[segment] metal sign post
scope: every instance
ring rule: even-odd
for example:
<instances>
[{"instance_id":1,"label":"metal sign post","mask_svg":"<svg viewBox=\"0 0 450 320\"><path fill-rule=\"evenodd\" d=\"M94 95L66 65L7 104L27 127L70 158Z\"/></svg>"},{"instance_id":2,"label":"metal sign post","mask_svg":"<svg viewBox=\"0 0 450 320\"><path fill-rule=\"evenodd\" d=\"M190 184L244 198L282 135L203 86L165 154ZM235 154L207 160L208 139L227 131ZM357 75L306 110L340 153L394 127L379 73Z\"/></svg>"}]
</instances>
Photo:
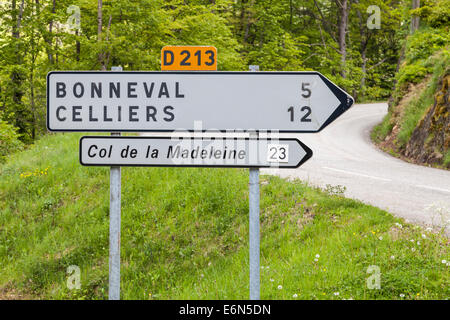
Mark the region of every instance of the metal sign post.
<instances>
[{"instance_id":1,"label":"metal sign post","mask_svg":"<svg viewBox=\"0 0 450 320\"><path fill-rule=\"evenodd\" d=\"M110 250L109 257L109 300L120 300L120 245L121 223L121 166L111 166L110 171L110 231L109 238L110 242L109 249ZM112 67L111 71L122 71L122 67ZM120 133L116 132L111 134L111 136L120 136Z\"/></svg>"},{"instance_id":2,"label":"metal sign post","mask_svg":"<svg viewBox=\"0 0 450 320\"><path fill-rule=\"evenodd\" d=\"M250 168L249 171L249 268L250 300L260 300L260 220L260 211L259 168ZM259 66L250 65L248 69L252 72L259 71ZM250 133L250 138L258 139L259 135L257 132Z\"/></svg>"},{"instance_id":3,"label":"metal sign post","mask_svg":"<svg viewBox=\"0 0 450 320\"><path fill-rule=\"evenodd\" d=\"M259 213L260 207L259 172L259 168L250 168L249 171L249 252L250 274L250 300L260 300L260 220L259 222L260 217Z\"/></svg>"},{"instance_id":4,"label":"metal sign post","mask_svg":"<svg viewBox=\"0 0 450 320\"><path fill-rule=\"evenodd\" d=\"M109 300L120 300L120 242L121 220L121 168L118 166L114 166L110 168L110 233L109 237L110 243L109 266ZM112 133L111 136L119 136L121 133Z\"/></svg>"}]
</instances>

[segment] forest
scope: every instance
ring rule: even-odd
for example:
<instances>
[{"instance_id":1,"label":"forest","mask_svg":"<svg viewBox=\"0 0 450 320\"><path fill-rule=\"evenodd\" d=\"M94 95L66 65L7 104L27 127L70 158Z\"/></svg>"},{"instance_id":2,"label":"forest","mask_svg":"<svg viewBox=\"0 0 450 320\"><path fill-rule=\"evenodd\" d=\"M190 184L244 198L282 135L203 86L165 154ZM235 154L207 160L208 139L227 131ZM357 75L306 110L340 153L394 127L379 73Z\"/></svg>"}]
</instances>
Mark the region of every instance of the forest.
<instances>
[{"instance_id":1,"label":"forest","mask_svg":"<svg viewBox=\"0 0 450 320\"><path fill-rule=\"evenodd\" d=\"M324 300L405 300L448 299L450 295L449 204L449 171L411 165L390 157L450 170L450 0L5 0L0 2L0 299L110 299L109 262L110 237L111 201L119 184L120 299L170 299L244 300L249 297L249 180L256 188L260 229L260 273L261 299ZM171 45L215 46L218 71L249 71L249 66L258 65L260 71L318 71L355 98L356 104L344 115L337 130L314 135L314 157L300 170L288 170L286 176L262 170L255 184L247 169L213 168L123 167L118 179L112 179L110 168L80 166L80 133L48 133L46 122L48 72L60 70L109 70L120 65L124 71L161 71L161 48ZM120 86L70 83L55 85L57 95L116 97L133 94L138 85L146 96L188 98L186 82L167 87L163 81L136 81ZM146 106L147 122L153 115L171 118L171 106ZM171 158L203 156L205 150L170 149ZM113 115L102 112L93 118L112 119ZM134 106L128 106L128 116L134 117Z\"/></svg>"},{"instance_id":2,"label":"forest","mask_svg":"<svg viewBox=\"0 0 450 320\"><path fill-rule=\"evenodd\" d=\"M0 114L1 157L28 144L47 132L45 123L46 103L46 74L53 70L108 70L113 66L121 66L126 70L160 70L161 48L166 45L212 45L218 49L218 70L248 70L248 65L259 65L262 71L290 71L313 70L319 71L351 94L357 102L386 100L391 96L398 78L397 73L404 55L407 37L420 28L433 31L424 35L420 50L430 50L423 45L442 47L448 44L449 1L439 0L257 0L84 0L77 1L57 0L11 0L0 2ZM413 77L424 70L410 69L405 76Z\"/></svg>"}]
</instances>

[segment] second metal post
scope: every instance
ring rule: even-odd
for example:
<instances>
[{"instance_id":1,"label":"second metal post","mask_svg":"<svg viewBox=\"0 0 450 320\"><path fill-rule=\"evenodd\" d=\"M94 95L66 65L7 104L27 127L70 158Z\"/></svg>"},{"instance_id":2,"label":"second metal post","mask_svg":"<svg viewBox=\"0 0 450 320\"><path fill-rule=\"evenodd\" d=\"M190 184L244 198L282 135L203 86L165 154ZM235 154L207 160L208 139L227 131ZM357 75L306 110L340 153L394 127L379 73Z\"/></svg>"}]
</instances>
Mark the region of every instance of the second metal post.
<instances>
[{"instance_id":1,"label":"second metal post","mask_svg":"<svg viewBox=\"0 0 450 320\"><path fill-rule=\"evenodd\" d=\"M260 226L259 215L260 201L259 178L259 168L251 168L249 174L249 250L250 272L250 300L260 300Z\"/></svg>"},{"instance_id":2,"label":"second metal post","mask_svg":"<svg viewBox=\"0 0 450 320\"><path fill-rule=\"evenodd\" d=\"M120 256L121 212L121 167L110 167L110 218L109 239L110 243L109 262L109 300L120 300ZM122 71L122 67L112 67L111 71ZM120 133L111 133L112 136L120 136Z\"/></svg>"},{"instance_id":3,"label":"second metal post","mask_svg":"<svg viewBox=\"0 0 450 320\"><path fill-rule=\"evenodd\" d=\"M111 167L110 170L110 232L109 236L110 242L109 267L109 300L120 300L120 248L121 214L121 167ZM113 136L120 136L120 133L112 133Z\"/></svg>"},{"instance_id":4,"label":"second metal post","mask_svg":"<svg viewBox=\"0 0 450 320\"><path fill-rule=\"evenodd\" d=\"M250 300L260 300L260 220L259 213L260 207L259 172L259 168L250 168L249 171L249 266L250 264L249 270L250 274L249 278L250 288ZM252 72L259 71L259 66L255 65L250 65L248 69ZM250 132L250 139L258 139L259 135L257 132Z\"/></svg>"}]
</instances>

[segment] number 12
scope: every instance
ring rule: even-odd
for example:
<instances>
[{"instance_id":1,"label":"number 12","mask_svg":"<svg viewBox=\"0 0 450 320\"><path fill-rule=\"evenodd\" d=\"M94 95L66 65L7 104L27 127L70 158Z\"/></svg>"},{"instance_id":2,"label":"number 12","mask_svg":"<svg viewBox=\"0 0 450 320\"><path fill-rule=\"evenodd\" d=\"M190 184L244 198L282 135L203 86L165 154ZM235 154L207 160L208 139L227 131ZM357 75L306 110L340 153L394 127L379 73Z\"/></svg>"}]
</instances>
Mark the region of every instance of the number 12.
<instances>
[{"instance_id":1,"label":"number 12","mask_svg":"<svg viewBox=\"0 0 450 320\"><path fill-rule=\"evenodd\" d=\"M300 122L310 122L312 121L310 117L312 111L310 107L308 106L302 106L300 110L301 112L305 112L305 114L301 117ZM294 107L292 106L287 110L290 114L290 121L293 122L294 122L295 118L294 115Z\"/></svg>"}]
</instances>

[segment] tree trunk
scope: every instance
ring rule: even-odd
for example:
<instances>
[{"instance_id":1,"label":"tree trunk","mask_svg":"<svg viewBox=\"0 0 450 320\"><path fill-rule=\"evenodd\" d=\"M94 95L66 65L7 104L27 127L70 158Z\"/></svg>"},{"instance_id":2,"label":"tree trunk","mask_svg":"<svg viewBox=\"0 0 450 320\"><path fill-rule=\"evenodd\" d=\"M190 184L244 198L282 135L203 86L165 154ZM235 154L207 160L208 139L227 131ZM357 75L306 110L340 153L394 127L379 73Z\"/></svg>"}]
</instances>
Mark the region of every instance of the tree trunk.
<instances>
[{"instance_id":1,"label":"tree trunk","mask_svg":"<svg viewBox=\"0 0 450 320\"><path fill-rule=\"evenodd\" d=\"M370 32L366 26L366 22L360 10L358 8L356 11L358 18L359 22L360 44L360 52L362 61L361 66L362 72L362 76L360 82L360 86L359 90L361 98L364 98L365 94L365 86L367 75L367 49L370 36ZM355 4L359 4L359 0L355 0ZM358 98L354 95L355 100Z\"/></svg>"},{"instance_id":2,"label":"tree trunk","mask_svg":"<svg viewBox=\"0 0 450 320\"><path fill-rule=\"evenodd\" d=\"M411 33L413 33L419 29L420 17L416 15L413 15L411 19ZM416 9L420 7L420 0L412 0L412 9Z\"/></svg>"},{"instance_id":3,"label":"tree trunk","mask_svg":"<svg viewBox=\"0 0 450 320\"><path fill-rule=\"evenodd\" d=\"M37 117L35 97L34 76L36 59L39 51L39 49L36 50L36 44L35 33L32 29L30 39L31 48L30 71L30 101L32 120L32 128L31 137L34 141L36 137L37 121ZM39 16L40 12L39 4L39 0L35 0L35 7L32 14L32 20L36 19L36 16Z\"/></svg>"},{"instance_id":4,"label":"tree trunk","mask_svg":"<svg viewBox=\"0 0 450 320\"><path fill-rule=\"evenodd\" d=\"M49 22L49 33L46 37L45 35L45 43L46 41L48 47L47 49L47 53L49 64L53 65L54 61L52 49L52 42L53 34L52 36L53 26L53 17L52 17ZM52 3L52 14L55 14L56 12L56 0L53 0Z\"/></svg>"},{"instance_id":5,"label":"tree trunk","mask_svg":"<svg viewBox=\"0 0 450 320\"><path fill-rule=\"evenodd\" d=\"M346 78L346 58L347 54L346 39L346 35L348 27L348 10L349 12L348 0L336 0L336 2L340 8L340 13L339 24L338 28L339 34L338 40L340 53L341 53L341 71L340 73L343 78Z\"/></svg>"},{"instance_id":6,"label":"tree trunk","mask_svg":"<svg viewBox=\"0 0 450 320\"><path fill-rule=\"evenodd\" d=\"M12 2L13 19L17 19L13 22L12 35L16 40L15 50L15 54L16 64L20 65L22 62L22 58L19 41L20 37L20 29L23 15L24 5L24 0L22 0L20 6L18 15L15 14L16 10L16 1L14 0ZM13 94L13 99L14 103L20 103L23 95L23 93L20 87L21 87L22 76L17 71L13 71L11 75L11 81L12 79L14 93Z\"/></svg>"},{"instance_id":7,"label":"tree trunk","mask_svg":"<svg viewBox=\"0 0 450 320\"><path fill-rule=\"evenodd\" d=\"M77 38L76 43L76 61L78 62L80 61L81 45L79 39L78 41L79 32L78 28L76 31L75 29L75 34Z\"/></svg>"},{"instance_id":8,"label":"tree trunk","mask_svg":"<svg viewBox=\"0 0 450 320\"><path fill-rule=\"evenodd\" d=\"M22 98L24 94L22 88L22 84L26 76L26 75L14 68L10 75L12 90L12 99L14 106L14 111L15 115L14 120L14 125L19 128L18 132L21 134L26 134L26 120L27 114L23 107ZM15 0L13 0L11 10L12 8L11 18L12 16L12 37L15 39L13 49L13 60L12 65L22 65L22 50L20 40L20 32L24 8L24 0L22 0L18 12L17 11L17 4Z\"/></svg>"},{"instance_id":9,"label":"tree trunk","mask_svg":"<svg viewBox=\"0 0 450 320\"><path fill-rule=\"evenodd\" d=\"M362 60L362 75L361 79L360 86L361 97L364 98L365 94L365 85L367 73L367 56L366 58L367 45L365 45L364 48L362 48L361 56Z\"/></svg>"},{"instance_id":10,"label":"tree trunk","mask_svg":"<svg viewBox=\"0 0 450 320\"><path fill-rule=\"evenodd\" d=\"M98 14L97 18L98 26L98 41L101 41L102 25L102 0L98 0Z\"/></svg>"},{"instance_id":11,"label":"tree trunk","mask_svg":"<svg viewBox=\"0 0 450 320\"><path fill-rule=\"evenodd\" d=\"M102 41L102 0L98 0L98 14L97 18L98 24L98 41L100 45ZM101 65L101 70L104 71L106 70L106 66L104 62L104 54L102 48L101 51L99 54L99 62Z\"/></svg>"}]
</instances>

